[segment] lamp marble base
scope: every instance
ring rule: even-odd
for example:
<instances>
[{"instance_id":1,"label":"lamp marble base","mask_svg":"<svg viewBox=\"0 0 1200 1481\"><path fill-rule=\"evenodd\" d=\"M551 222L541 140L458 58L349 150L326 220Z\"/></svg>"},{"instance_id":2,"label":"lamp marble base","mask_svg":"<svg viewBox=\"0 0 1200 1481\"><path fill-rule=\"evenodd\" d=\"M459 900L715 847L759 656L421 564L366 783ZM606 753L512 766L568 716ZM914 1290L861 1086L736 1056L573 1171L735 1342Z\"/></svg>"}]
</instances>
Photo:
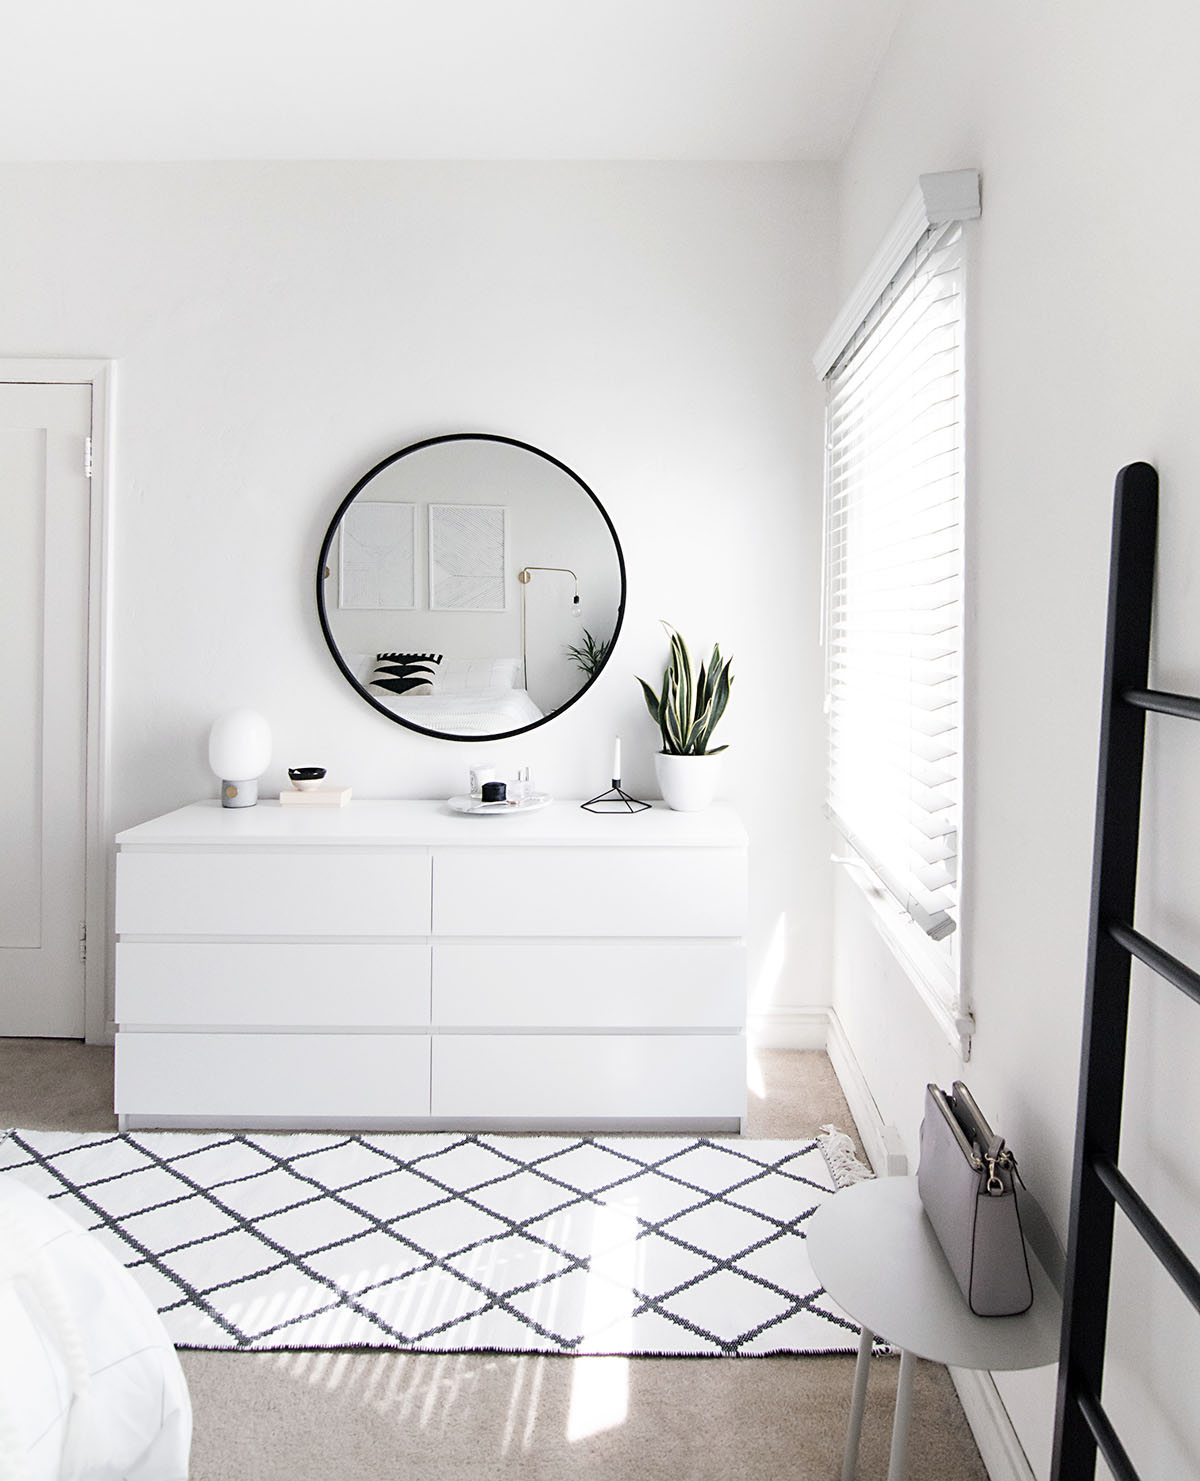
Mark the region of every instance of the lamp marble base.
<instances>
[{"instance_id":1,"label":"lamp marble base","mask_svg":"<svg viewBox=\"0 0 1200 1481\"><path fill-rule=\"evenodd\" d=\"M223 780L221 784L221 802L223 807L230 808L252 807L258 803L258 779L240 781Z\"/></svg>"}]
</instances>

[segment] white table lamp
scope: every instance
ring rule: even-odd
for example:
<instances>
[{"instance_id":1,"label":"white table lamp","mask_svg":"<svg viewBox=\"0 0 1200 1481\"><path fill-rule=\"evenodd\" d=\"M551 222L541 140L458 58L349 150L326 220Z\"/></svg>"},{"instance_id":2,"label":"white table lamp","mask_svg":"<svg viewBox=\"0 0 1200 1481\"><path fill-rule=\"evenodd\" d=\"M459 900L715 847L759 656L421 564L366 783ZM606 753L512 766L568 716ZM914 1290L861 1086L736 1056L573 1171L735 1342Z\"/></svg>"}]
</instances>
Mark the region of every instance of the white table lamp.
<instances>
[{"instance_id":1,"label":"white table lamp","mask_svg":"<svg viewBox=\"0 0 1200 1481\"><path fill-rule=\"evenodd\" d=\"M219 717L213 724L209 738L208 755L210 767L221 780L221 799L223 807L246 807L255 805L258 799L258 778L267 767L271 756L271 733L266 720L256 712L248 709L238 709Z\"/></svg>"}]
</instances>

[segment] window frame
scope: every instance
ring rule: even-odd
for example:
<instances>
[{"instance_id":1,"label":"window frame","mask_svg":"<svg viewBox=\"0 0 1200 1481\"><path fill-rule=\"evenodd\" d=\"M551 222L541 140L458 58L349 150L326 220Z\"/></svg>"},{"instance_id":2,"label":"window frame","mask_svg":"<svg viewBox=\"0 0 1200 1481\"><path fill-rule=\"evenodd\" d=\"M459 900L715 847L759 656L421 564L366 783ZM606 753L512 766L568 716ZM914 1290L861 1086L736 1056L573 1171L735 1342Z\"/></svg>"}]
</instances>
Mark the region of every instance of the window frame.
<instances>
[{"instance_id":1,"label":"window frame","mask_svg":"<svg viewBox=\"0 0 1200 1481\"><path fill-rule=\"evenodd\" d=\"M962 700L967 654L967 602L960 606L958 660L959 719L958 724L959 784L957 858L959 893L958 928L940 945L930 939L850 840L834 857L863 893L876 927L963 1062L969 1060L974 1024L967 997L969 940L964 928L969 918L969 902L963 889L966 818L965 754L969 745L968 717ZM979 175L973 170L920 176L919 183L812 359L819 378L825 382L912 252L931 228L973 220L980 216ZM962 333L960 386L963 486L969 482L969 432L967 421L970 387L968 344L968 287L972 257L970 233L962 231L959 323ZM969 582L966 501L959 508L960 586ZM822 642L827 641L826 617L829 594L829 529L822 543ZM825 512L829 514L830 472L827 459L825 482ZM837 819L830 818L841 840Z\"/></svg>"}]
</instances>

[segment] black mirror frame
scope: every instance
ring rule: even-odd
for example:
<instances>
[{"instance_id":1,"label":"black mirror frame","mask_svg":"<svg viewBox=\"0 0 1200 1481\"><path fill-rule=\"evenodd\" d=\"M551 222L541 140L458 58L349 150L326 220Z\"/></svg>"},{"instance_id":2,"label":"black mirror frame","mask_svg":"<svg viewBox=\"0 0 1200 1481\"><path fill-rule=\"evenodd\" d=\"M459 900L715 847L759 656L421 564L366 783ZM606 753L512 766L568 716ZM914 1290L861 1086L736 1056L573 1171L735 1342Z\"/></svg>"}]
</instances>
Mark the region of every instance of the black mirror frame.
<instances>
[{"instance_id":1,"label":"black mirror frame","mask_svg":"<svg viewBox=\"0 0 1200 1481\"><path fill-rule=\"evenodd\" d=\"M507 739L539 728L571 708L591 687L610 660L623 624L627 591L626 569L622 548L611 518L592 489L565 463L532 444L497 434L466 432L430 437L404 447L380 461L358 480L339 505L328 527L320 549L316 573L316 593L319 622L327 646L347 682L372 708L389 720L411 731L437 739L455 742L484 743ZM344 661L332 632L325 599L326 576L332 544L345 511L376 475L405 457L435 445L467 441L491 442L521 449L545 460L566 474L595 505L612 538L620 579L620 593L616 622L604 660L597 669L564 704L538 720L511 730L486 734L451 734L419 725L392 712L369 693Z\"/></svg>"}]
</instances>

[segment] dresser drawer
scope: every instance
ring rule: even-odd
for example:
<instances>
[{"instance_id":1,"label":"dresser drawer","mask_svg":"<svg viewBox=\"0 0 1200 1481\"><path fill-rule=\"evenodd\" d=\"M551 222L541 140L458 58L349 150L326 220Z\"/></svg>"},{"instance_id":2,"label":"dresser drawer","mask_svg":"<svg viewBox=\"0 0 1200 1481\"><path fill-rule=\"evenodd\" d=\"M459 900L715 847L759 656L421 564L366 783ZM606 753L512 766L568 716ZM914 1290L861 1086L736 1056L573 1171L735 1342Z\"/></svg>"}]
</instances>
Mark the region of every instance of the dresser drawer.
<instances>
[{"instance_id":1,"label":"dresser drawer","mask_svg":"<svg viewBox=\"0 0 1200 1481\"><path fill-rule=\"evenodd\" d=\"M116 951L116 1020L122 1025L353 1027L425 1027L430 1021L430 948L426 944L147 942L119 942Z\"/></svg>"},{"instance_id":2,"label":"dresser drawer","mask_svg":"<svg viewBox=\"0 0 1200 1481\"><path fill-rule=\"evenodd\" d=\"M425 850L379 852L329 851L243 852L122 852L117 856L116 930L123 935L281 935L382 936L427 935L430 922L430 861Z\"/></svg>"},{"instance_id":3,"label":"dresser drawer","mask_svg":"<svg viewBox=\"0 0 1200 1481\"><path fill-rule=\"evenodd\" d=\"M603 848L494 848L439 850L434 864L434 933L451 936L648 936L740 937L746 925L746 855L741 849Z\"/></svg>"},{"instance_id":4,"label":"dresser drawer","mask_svg":"<svg viewBox=\"0 0 1200 1481\"><path fill-rule=\"evenodd\" d=\"M134 1115L140 1124L153 1124L155 1117L228 1118L291 1118L302 1124L323 1119L425 1117L429 1112L429 1039L428 1035L198 1033L117 1033L115 1110Z\"/></svg>"},{"instance_id":5,"label":"dresser drawer","mask_svg":"<svg viewBox=\"0 0 1200 1481\"><path fill-rule=\"evenodd\" d=\"M451 1034L433 1038L431 1111L443 1120L501 1118L521 1120L696 1119L738 1119L746 1115L746 1043L742 1035L489 1035Z\"/></svg>"},{"instance_id":6,"label":"dresser drawer","mask_svg":"<svg viewBox=\"0 0 1200 1481\"><path fill-rule=\"evenodd\" d=\"M630 943L605 940L561 942L500 940L440 942L434 945L432 1019L438 1027L652 1029L689 1028L741 1030L745 1020L745 950L741 942L649 940Z\"/></svg>"}]
</instances>

